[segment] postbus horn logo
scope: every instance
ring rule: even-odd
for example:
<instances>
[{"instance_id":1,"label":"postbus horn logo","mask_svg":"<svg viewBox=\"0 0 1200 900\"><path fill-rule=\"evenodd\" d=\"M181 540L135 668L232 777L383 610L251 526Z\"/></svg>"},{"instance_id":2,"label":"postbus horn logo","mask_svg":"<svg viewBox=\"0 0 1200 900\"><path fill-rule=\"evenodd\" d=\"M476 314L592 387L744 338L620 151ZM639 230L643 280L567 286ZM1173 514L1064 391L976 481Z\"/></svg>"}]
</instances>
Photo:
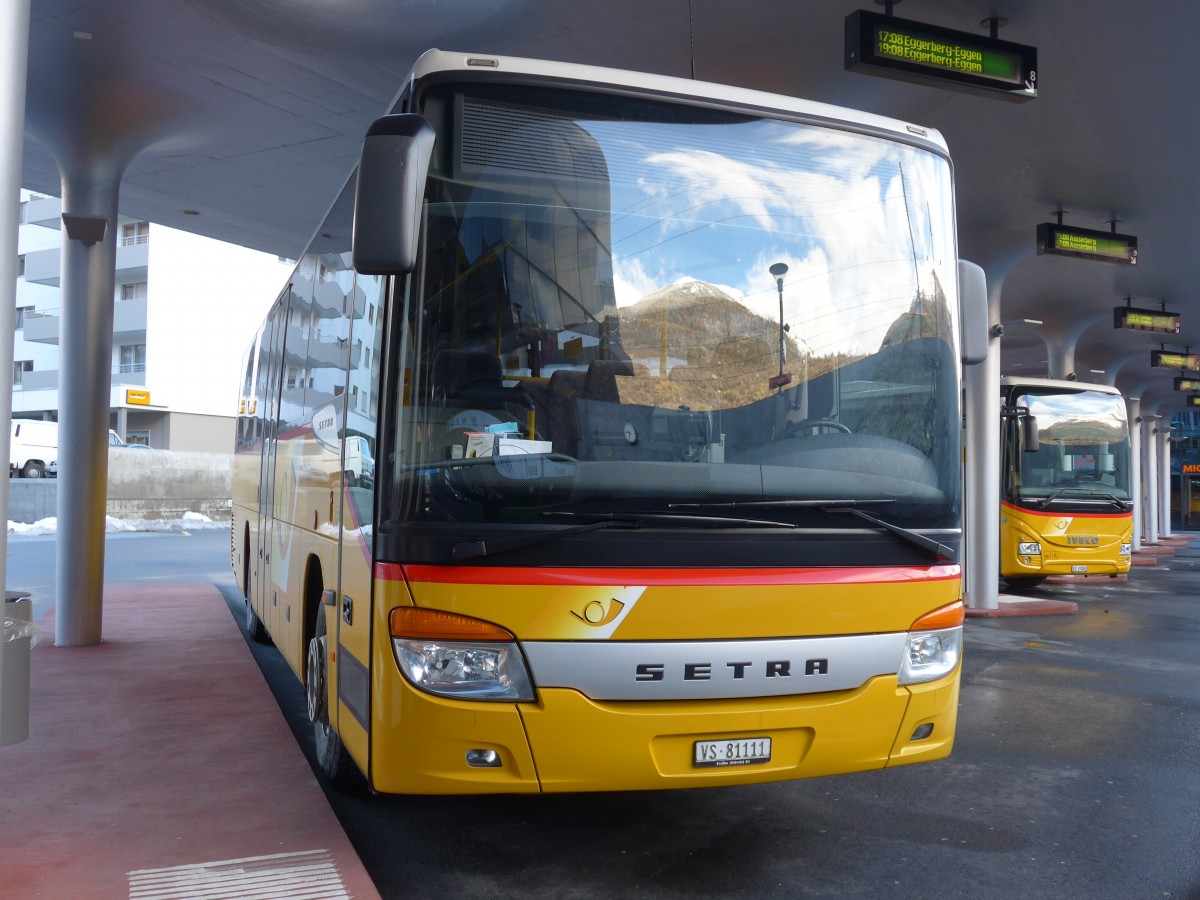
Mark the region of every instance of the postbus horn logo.
<instances>
[{"instance_id":1,"label":"postbus horn logo","mask_svg":"<svg viewBox=\"0 0 1200 900\"><path fill-rule=\"evenodd\" d=\"M612 623L620 614L624 607L624 603L612 597L606 602L598 600L594 600L585 605L581 611L571 610L571 614L581 621L590 626L598 627Z\"/></svg>"}]
</instances>

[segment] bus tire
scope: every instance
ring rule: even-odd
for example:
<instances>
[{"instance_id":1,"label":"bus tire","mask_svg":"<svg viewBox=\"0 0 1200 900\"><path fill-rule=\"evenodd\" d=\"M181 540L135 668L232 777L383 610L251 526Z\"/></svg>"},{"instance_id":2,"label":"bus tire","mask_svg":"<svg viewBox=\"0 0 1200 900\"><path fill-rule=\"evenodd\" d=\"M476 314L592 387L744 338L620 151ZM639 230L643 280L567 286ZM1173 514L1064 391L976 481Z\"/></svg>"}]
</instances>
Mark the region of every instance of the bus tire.
<instances>
[{"instance_id":1,"label":"bus tire","mask_svg":"<svg viewBox=\"0 0 1200 900\"><path fill-rule=\"evenodd\" d=\"M330 722L329 711L328 681L326 673L328 655L324 607L318 607L315 633L310 640L306 656L306 696L309 720L313 723L315 754L318 766L335 788L342 790L352 786L356 782L357 768Z\"/></svg>"},{"instance_id":2,"label":"bus tire","mask_svg":"<svg viewBox=\"0 0 1200 900\"><path fill-rule=\"evenodd\" d=\"M243 593L245 601L244 623L246 632L249 638L256 643L268 643L269 639L266 629L254 610L250 598L250 571L249 540L247 535L244 542L243 563Z\"/></svg>"},{"instance_id":3,"label":"bus tire","mask_svg":"<svg viewBox=\"0 0 1200 900\"><path fill-rule=\"evenodd\" d=\"M1012 589L1019 590L1035 588L1045 581L1047 576L1011 576L1004 579L1008 587Z\"/></svg>"},{"instance_id":4,"label":"bus tire","mask_svg":"<svg viewBox=\"0 0 1200 900\"><path fill-rule=\"evenodd\" d=\"M254 610L249 598L247 597L245 601L245 611L244 622L246 631L249 638L256 643L268 643L269 639L264 625Z\"/></svg>"},{"instance_id":5,"label":"bus tire","mask_svg":"<svg viewBox=\"0 0 1200 900\"><path fill-rule=\"evenodd\" d=\"M45 474L42 466L39 462L31 460L26 463L21 470L22 477L30 479L42 478Z\"/></svg>"}]
</instances>

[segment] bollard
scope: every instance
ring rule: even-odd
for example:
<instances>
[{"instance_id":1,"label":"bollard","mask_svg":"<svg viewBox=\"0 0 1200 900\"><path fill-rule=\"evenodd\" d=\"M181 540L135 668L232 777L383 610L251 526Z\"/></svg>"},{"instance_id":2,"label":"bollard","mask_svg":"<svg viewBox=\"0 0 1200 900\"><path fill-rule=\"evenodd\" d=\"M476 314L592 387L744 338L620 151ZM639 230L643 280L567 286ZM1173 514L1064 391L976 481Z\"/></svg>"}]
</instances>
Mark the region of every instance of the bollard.
<instances>
[{"instance_id":1,"label":"bollard","mask_svg":"<svg viewBox=\"0 0 1200 900\"><path fill-rule=\"evenodd\" d=\"M6 643L0 656L0 747L24 741L28 738L29 725L30 653L33 631L32 620L32 605L29 601L29 594L22 592L6 592L3 616L3 627L0 639Z\"/></svg>"}]
</instances>

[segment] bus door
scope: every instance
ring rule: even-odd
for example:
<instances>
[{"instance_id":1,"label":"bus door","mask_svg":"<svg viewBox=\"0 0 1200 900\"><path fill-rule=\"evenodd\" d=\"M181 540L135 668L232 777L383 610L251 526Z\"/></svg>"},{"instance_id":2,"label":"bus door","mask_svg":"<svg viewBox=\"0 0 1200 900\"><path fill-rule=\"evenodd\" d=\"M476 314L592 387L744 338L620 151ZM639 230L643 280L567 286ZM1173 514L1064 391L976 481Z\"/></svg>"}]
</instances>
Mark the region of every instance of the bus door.
<instances>
[{"instance_id":1,"label":"bus door","mask_svg":"<svg viewBox=\"0 0 1200 900\"><path fill-rule=\"evenodd\" d=\"M371 635L372 631L373 549L371 536L374 514L378 401L380 382L379 356L383 341L386 277L356 275L353 297L347 299L347 323L351 331L344 345L353 348L344 362L347 380L343 471L346 475L342 493L340 580L336 624L330 640L336 639L336 708L333 713L341 741L365 772L369 764Z\"/></svg>"},{"instance_id":2,"label":"bus door","mask_svg":"<svg viewBox=\"0 0 1200 900\"><path fill-rule=\"evenodd\" d=\"M290 285L268 316L266 332L263 339L267 364L266 404L259 486L257 547L252 550L256 558L259 574L255 587L255 606L262 621L273 636L277 636L271 558L272 538L274 534L276 450L280 416L280 401L283 366L283 348L291 289Z\"/></svg>"}]
</instances>

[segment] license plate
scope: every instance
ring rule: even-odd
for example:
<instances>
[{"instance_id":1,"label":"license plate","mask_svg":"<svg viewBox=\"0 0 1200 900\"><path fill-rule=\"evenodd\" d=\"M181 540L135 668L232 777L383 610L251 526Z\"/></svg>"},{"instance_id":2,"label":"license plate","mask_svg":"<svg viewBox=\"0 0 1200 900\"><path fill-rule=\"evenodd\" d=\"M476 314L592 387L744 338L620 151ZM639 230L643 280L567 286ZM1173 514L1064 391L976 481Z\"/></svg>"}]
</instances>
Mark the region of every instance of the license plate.
<instances>
[{"instance_id":1,"label":"license plate","mask_svg":"<svg viewBox=\"0 0 1200 900\"><path fill-rule=\"evenodd\" d=\"M1086 574L1088 570L1086 565L1072 565L1071 569L1072 573L1081 574L1079 573Z\"/></svg>"},{"instance_id":2,"label":"license plate","mask_svg":"<svg viewBox=\"0 0 1200 900\"><path fill-rule=\"evenodd\" d=\"M726 767L758 764L768 762L771 757L771 737L755 737L721 740L696 741L694 745L694 767Z\"/></svg>"}]
</instances>

